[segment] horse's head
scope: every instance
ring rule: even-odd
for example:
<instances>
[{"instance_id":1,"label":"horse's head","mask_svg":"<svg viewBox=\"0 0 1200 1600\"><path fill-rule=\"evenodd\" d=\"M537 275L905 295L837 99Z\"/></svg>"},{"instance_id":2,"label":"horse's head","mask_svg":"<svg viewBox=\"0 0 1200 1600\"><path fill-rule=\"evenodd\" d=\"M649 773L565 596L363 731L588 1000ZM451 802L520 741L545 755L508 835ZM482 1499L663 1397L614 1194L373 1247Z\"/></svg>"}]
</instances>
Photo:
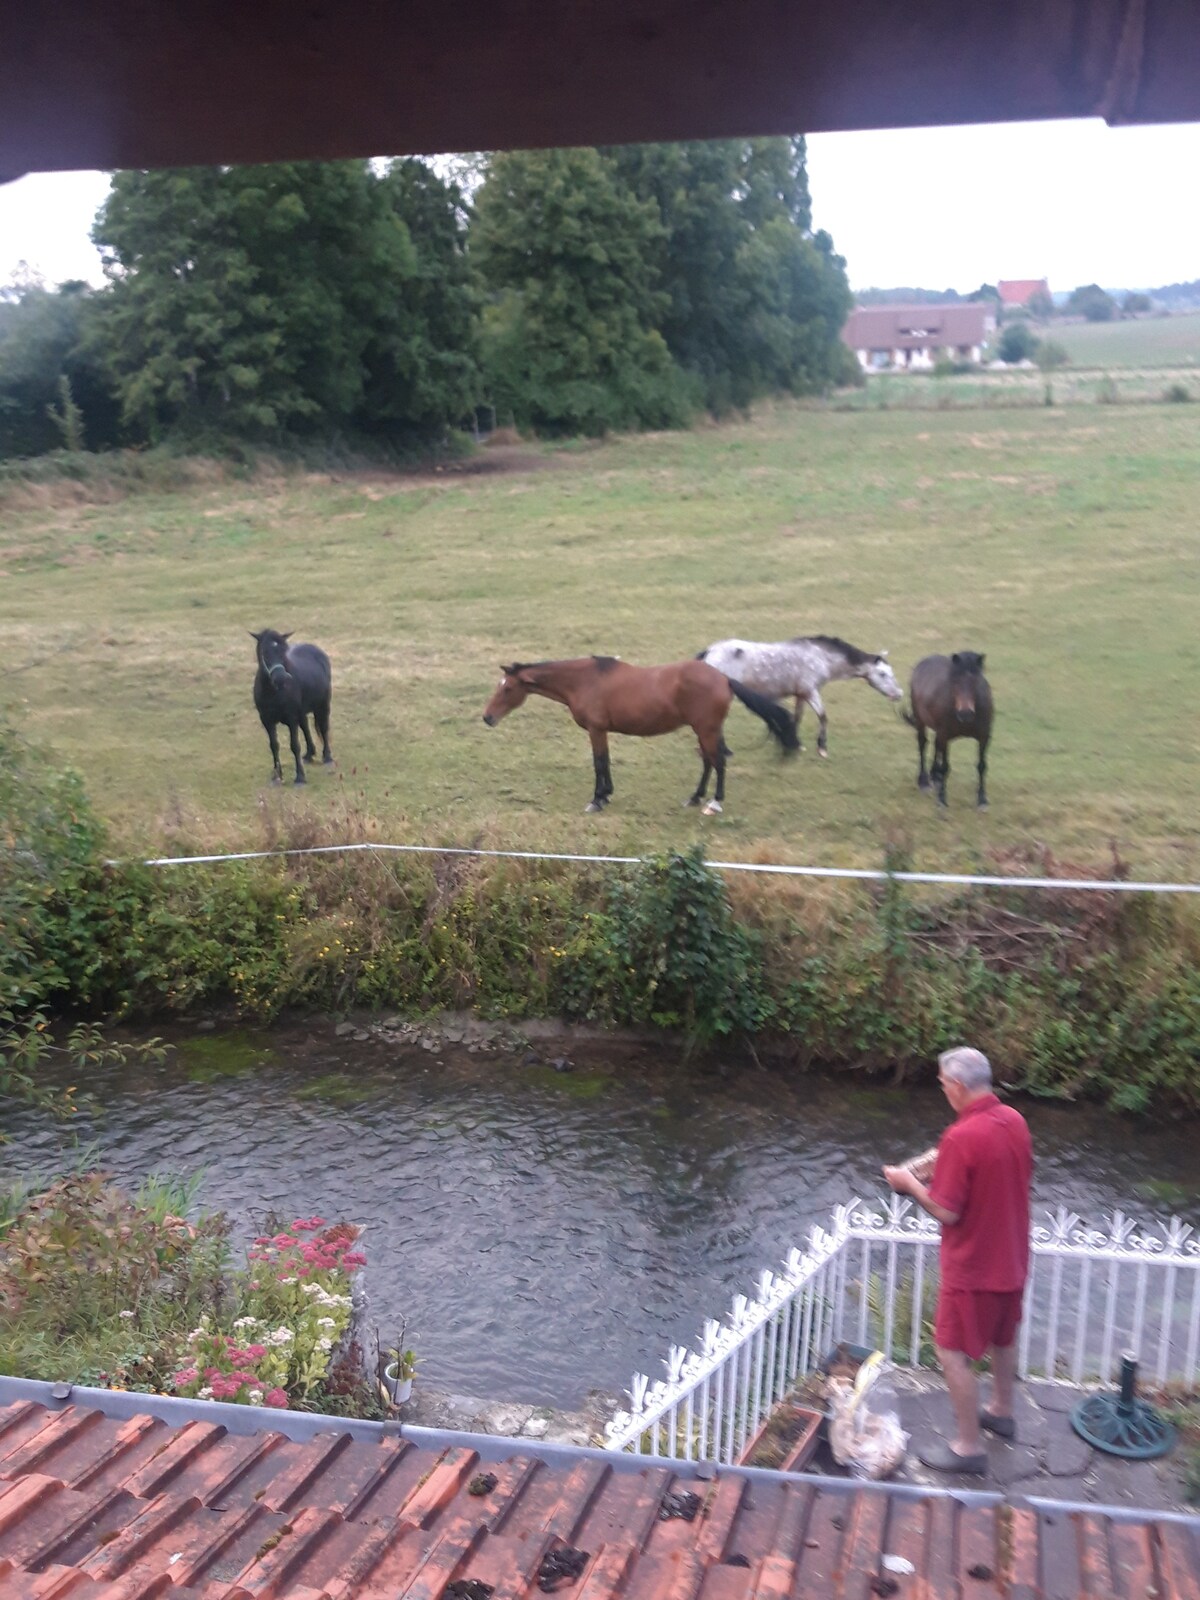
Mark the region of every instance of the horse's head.
<instances>
[{"instance_id":1,"label":"horse's head","mask_svg":"<svg viewBox=\"0 0 1200 1600\"><path fill-rule=\"evenodd\" d=\"M291 633L280 633L269 628L258 633L251 631L251 635L256 641L256 653L259 666L271 683L278 686L290 679L287 663L287 643Z\"/></svg>"},{"instance_id":2,"label":"horse's head","mask_svg":"<svg viewBox=\"0 0 1200 1600\"><path fill-rule=\"evenodd\" d=\"M970 722L975 718L978 696L983 680L984 655L974 652L957 652L951 656L951 685L956 719L962 723Z\"/></svg>"},{"instance_id":3,"label":"horse's head","mask_svg":"<svg viewBox=\"0 0 1200 1600\"><path fill-rule=\"evenodd\" d=\"M490 727L494 726L510 712L524 703L532 687L522 676L528 671L528 667L517 662L509 666L501 666L502 678L483 712L483 721Z\"/></svg>"},{"instance_id":4,"label":"horse's head","mask_svg":"<svg viewBox=\"0 0 1200 1600\"><path fill-rule=\"evenodd\" d=\"M887 659L888 652L884 651L868 660L863 671L863 675L871 686L891 701L902 700L903 692Z\"/></svg>"}]
</instances>

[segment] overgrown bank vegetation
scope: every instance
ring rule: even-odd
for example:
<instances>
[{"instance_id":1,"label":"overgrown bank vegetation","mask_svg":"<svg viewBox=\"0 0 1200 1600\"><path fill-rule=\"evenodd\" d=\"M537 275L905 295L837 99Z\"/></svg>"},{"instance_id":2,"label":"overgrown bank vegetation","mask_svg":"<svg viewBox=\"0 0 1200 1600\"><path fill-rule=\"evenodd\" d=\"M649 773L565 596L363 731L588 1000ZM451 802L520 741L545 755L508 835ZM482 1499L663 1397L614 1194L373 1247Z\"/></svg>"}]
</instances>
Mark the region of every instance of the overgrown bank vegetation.
<instances>
[{"instance_id":1,"label":"overgrown bank vegetation","mask_svg":"<svg viewBox=\"0 0 1200 1600\"><path fill-rule=\"evenodd\" d=\"M621 870L362 853L170 870L105 865L103 833L77 780L45 766L7 730L0 789L6 846L0 883L0 987L9 1033L0 1043L0 1090L16 1090L22 1038L57 1009L134 1017L228 1006L265 1019L285 1008L390 1007L415 1013L456 1007L512 1019L549 1016L680 1030L694 1047L748 1048L794 1068L875 1073L926 1070L934 1052L967 1037L993 1056L1006 1083L1042 1096L1096 1098L1126 1111L1200 1111L1200 926L1190 905L1146 896L1010 893L949 898L911 895L895 882L867 890L726 881L692 853L667 855Z\"/></svg>"}]
</instances>

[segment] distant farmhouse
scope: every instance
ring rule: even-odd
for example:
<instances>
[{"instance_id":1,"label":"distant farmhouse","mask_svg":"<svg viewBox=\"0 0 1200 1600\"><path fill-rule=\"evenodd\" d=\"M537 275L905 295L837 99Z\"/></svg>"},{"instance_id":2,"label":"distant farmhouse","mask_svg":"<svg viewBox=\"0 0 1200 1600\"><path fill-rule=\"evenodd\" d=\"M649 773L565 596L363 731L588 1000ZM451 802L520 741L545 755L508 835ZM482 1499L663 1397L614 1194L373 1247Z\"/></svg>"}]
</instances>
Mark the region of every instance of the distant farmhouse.
<instances>
[{"instance_id":1,"label":"distant farmhouse","mask_svg":"<svg viewBox=\"0 0 1200 1600\"><path fill-rule=\"evenodd\" d=\"M841 334L842 341L854 351L864 371L931 370L939 359L980 363L984 347L996 329L995 302L981 301L906 307L889 305L858 307L852 310Z\"/></svg>"},{"instance_id":2,"label":"distant farmhouse","mask_svg":"<svg viewBox=\"0 0 1200 1600\"><path fill-rule=\"evenodd\" d=\"M1048 303L1051 299L1047 278L1037 280L998 280L997 287L1002 307L1027 307L1031 299L1037 296Z\"/></svg>"}]
</instances>

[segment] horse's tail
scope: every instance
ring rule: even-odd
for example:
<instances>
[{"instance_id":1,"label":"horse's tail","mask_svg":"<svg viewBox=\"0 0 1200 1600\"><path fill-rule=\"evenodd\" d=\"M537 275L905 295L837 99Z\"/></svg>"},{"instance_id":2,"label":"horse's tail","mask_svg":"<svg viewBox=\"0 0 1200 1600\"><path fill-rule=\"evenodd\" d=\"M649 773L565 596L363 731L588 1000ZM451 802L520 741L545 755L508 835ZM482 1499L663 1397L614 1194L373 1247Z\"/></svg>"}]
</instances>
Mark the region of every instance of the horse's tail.
<instances>
[{"instance_id":1,"label":"horse's tail","mask_svg":"<svg viewBox=\"0 0 1200 1600\"><path fill-rule=\"evenodd\" d=\"M917 728L920 726L915 716L911 710L901 705L899 708L901 717L910 727Z\"/></svg>"},{"instance_id":2,"label":"horse's tail","mask_svg":"<svg viewBox=\"0 0 1200 1600\"><path fill-rule=\"evenodd\" d=\"M736 697L749 709L765 722L785 753L790 754L800 749L794 722L786 710L768 697L746 687L735 679L729 678L730 687Z\"/></svg>"}]
</instances>

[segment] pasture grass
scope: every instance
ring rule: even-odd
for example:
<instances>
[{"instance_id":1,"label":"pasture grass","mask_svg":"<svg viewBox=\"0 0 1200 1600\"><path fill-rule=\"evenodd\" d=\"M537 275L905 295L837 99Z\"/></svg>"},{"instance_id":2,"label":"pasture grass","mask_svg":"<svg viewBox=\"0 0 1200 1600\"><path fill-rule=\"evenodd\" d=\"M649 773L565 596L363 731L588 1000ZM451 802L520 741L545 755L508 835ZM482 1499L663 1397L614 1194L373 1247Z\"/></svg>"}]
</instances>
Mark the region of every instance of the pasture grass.
<instances>
[{"instance_id":1,"label":"pasture grass","mask_svg":"<svg viewBox=\"0 0 1200 1600\"><path fill-rule=\"evenodd\" d=\"M424 473L278 474L234 482L209 473L181 488L92 503L73 493L0 511L2 702L25 732L79 768L120 849L137 854L335 837L635 855L703 842L710 858L873 866L897 844L918 868L965 870L1035 859L1043 849L1090 869L1108 864L1111 840L1136 873L1183 879L1200 869L1197 777L1199 406L1105 406L962 412L843 411L783 403L726 426L562 446L502 445L461 469ZM811 722L800 759L780 762L760 722L735 704L726 725L731 760L724 816L707 820L681 807L699 775L691 734L613 741L614 802L601 817L582 816L593 783L589 742L561 708L535 699L492 731L480 719L503 662L599 652L647 663L680 659L727 635L774 640L802 632L838 633L866 649L888 648L902 682L920 655L963 648L985 651L997 708L986 814L974 811L974 746L953 746L949 813L940 814L915 788L915 738L893 707L860 682L829 686L830 760L818 761ZM306 789L270 788L268 746L252 706L253 630L267 625L319 642L334 661L333 772L311 767Z\"/></svg>"},{"instance_id":2,"label":"pasture grass","mask_svg":"<svg viewBox=\"0 0 1200 1600\"><path fill-rule=\"evenodd\" d=\"M1074 365L1119 368L1154 367L1200 367L1200 312L1160 317L1145 317L1107 322L1050 323L1045 328L1046 335L1065 346Z\"/></svg>"}]
</instances>

